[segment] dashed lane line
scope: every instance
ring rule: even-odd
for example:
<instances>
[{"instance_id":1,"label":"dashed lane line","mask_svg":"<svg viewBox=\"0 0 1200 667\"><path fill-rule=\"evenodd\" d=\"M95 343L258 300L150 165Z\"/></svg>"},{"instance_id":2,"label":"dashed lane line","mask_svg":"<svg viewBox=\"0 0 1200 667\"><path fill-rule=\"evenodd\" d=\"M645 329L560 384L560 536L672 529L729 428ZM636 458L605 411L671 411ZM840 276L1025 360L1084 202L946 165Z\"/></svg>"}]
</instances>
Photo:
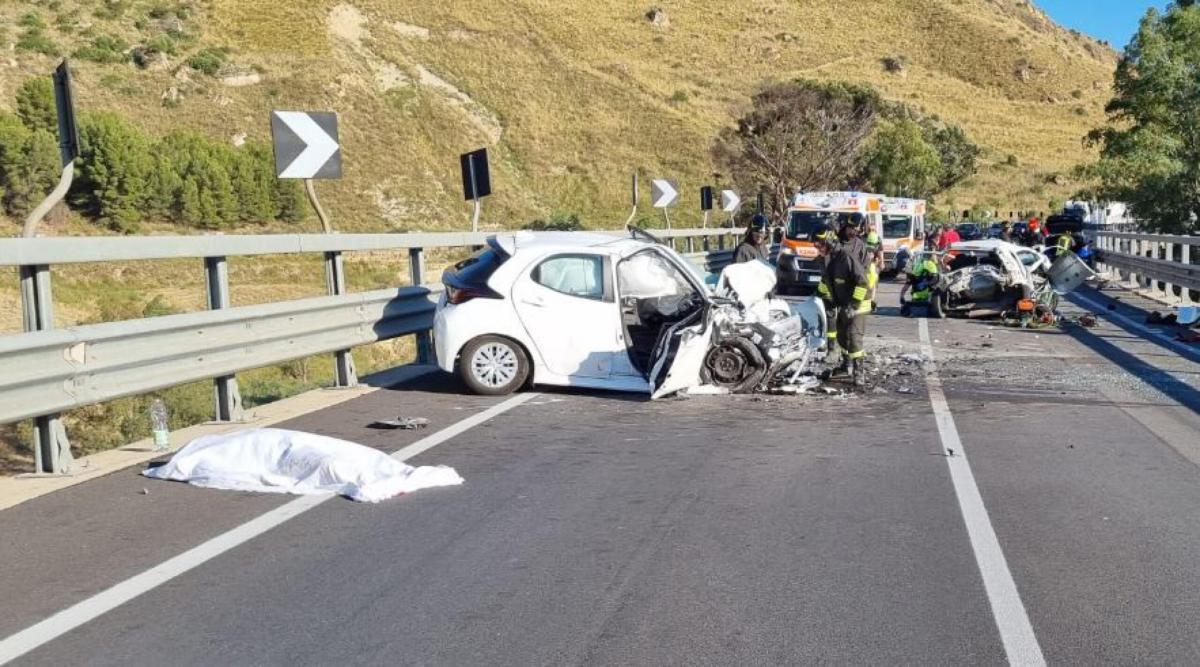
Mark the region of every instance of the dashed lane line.
<instances>
[{"instance_id":1,"label":"dashed lane line","mask_svg":"<svg viewBox=\"0 0 1200 667\"><path fill-rule=\"evenodd\" d=\"M136 575L0 641L0 665L5 664L37 648L220 555L332 499L333 495L300 497L199 545L140 574ZM424 438L392 454L393 458L403 461L423 452L536 397L538 393L525 393L513 397Z\"/></svg>"},{"instance_id":2,"label":"dashed lane line","mask_svg":"<svg viewBox=\"0 0 1200 667\"><path fill-rule=\"evenodd\" d=\"M931 363L931 371L926 378L931 404L957 499L1006 655L1011 665L1040 666L1046 662L1002 550L977 485L936 369L936 363L927 320L921 317L919 327L922 350Z\"/></svg>"}]
</instances>

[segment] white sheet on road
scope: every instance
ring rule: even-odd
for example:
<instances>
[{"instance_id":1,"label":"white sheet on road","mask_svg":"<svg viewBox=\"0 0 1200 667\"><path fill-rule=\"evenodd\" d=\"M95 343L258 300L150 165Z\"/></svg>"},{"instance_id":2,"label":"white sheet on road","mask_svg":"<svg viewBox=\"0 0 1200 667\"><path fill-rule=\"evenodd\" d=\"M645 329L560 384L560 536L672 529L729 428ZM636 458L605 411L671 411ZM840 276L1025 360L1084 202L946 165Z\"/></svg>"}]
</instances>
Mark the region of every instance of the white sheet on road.
<instances>
[{"instance_id":1,"label":"white sheet on road","mask_svg":"<svg viewBox=\"0 0 1200 667\"><path fill-rule=\"evenodd\" d=\"M356 501L375 502L425 488L461 484L463 480L454 469L444 466L412 467L377 450L347 441L293 430L262 428L197 438L180 450L165 465L145 470L142 474L151 478L180 481L207 488L294 494L339 494Z\"/></svg>"}]
</instances>

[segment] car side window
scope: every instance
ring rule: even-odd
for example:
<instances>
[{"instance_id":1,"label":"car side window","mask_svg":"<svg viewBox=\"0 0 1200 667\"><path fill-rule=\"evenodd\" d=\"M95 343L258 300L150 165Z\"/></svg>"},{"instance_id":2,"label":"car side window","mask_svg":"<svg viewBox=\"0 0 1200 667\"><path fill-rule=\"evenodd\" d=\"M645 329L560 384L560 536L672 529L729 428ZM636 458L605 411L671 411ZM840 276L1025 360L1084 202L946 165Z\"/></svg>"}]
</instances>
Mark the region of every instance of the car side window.
<instances>
[{"instance_id":1,"label":"car side window","mask_svg":"<svg viewBox=\"0 0 1200 667\"><path fill-rule=\"evenodd\" d=\"M559 255L544 260L534 268L530 277L537 283L552 290L575 297L599 300L605 299L604 274L604 262L602 256L592 255Z\"/></svg>"}]
</instances>

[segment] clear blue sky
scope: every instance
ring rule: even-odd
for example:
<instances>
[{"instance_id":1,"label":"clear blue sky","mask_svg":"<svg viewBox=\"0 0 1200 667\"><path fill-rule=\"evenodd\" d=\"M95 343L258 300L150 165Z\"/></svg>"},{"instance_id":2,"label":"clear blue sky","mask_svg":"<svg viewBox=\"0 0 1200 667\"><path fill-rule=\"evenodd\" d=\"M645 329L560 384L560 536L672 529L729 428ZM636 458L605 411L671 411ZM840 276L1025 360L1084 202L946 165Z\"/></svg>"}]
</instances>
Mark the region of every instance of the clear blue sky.
<instances>
[{"instance_id":1,"label":"clear blue sky","mask_svg":"<svg viewBox=\"0 0 1200 667\"><path fill-rule=\"evenodd\" d=\"M1119 50L1123 49L1137 29L1140 20L1148 8L1153 6L1162 11L1168 3L1164 0L1035 0L1035 4L1047 12L1055 21L1068 28L1074 28L1100 39L1106 40L1115 48Z\"/></svg>"}]
</instances>

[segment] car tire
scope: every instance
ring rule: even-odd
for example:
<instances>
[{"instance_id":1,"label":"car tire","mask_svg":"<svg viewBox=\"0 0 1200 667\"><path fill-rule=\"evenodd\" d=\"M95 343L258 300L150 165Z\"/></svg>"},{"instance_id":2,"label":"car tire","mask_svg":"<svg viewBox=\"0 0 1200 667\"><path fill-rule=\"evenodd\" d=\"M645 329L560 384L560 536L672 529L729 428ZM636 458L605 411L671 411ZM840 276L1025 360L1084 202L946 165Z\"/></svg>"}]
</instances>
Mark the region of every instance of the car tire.
<instances>
[{"instance_id":1,"label":"car tire","mask_svg":"<svg viewBox=\"0 0 1200 667\"><path fill-rule=\"evenodd\" d=\"M930 296L929 302L930 314L934 319L944 319L946 316L946 307L944 303L946 296L942 293L935 290Z\"/></svg>"},{"instance_id":2,"label":"car tire","mask_svg":"<svg viewBox=\"0 0 1200 667\"><path fill-rule=\"evenodd\" d=\"M509 338L493 335L486 335L471 340L461 351L458 366L458 375L472 392L483 395L509 395L524 386L530 375L530 361L522 346Z\"/></svg>"}]
</instances>

